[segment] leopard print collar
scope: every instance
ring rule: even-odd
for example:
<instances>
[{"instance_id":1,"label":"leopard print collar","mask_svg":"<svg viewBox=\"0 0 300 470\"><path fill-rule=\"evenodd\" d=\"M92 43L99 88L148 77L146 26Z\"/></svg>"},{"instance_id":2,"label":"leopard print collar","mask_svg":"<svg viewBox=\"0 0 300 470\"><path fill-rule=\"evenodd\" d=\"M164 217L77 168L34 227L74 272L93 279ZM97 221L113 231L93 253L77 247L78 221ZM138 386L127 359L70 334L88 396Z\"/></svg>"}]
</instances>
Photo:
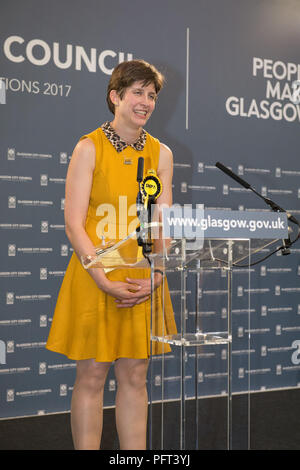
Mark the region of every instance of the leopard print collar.
<instances>
[{"instance_id":1,"label":"leopard print collar","mask_svg":"<svg viewBox=\"0 0 300 470\"><path fill-rule=\"evenodd\" d=\"M144 148L146 141L146 132L143 128L138 140L132 144L128 144L123 140L120 137L116 132L112 126L111 126L109 121L108 121L103 124L102 124L101 128L108 139L114 147L118 153L122 152L123 150L129 146L133 147L134 149L138 151L142 151Z\"/></svg>"}]
</instances>

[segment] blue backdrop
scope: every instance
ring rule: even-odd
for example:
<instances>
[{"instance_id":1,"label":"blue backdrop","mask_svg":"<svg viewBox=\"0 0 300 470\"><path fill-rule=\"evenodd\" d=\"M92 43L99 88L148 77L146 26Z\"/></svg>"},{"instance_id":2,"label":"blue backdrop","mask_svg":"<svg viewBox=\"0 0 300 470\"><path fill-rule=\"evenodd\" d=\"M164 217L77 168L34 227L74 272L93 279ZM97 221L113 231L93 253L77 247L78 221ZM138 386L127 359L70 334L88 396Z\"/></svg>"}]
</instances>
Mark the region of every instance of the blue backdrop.
<instances>
[{"instance_id":1,"label":"blue backdrop","mask_svg":"<svg viewBox=\"0 0 300 470\"><path fill-rule=\"evenodd\" d=\"M107 3L99 0L48 2L11 0L2 7L0 41L0 117L0 191L1 281L0 310L0 406L2 418L40 414L68 410L75 374L75 363L44 349L58 292L72 249L64 233L64 185L68 163L74 147L80 136L96 128L111 117L105 102L106 88L112 69L122 60L141 58L153 63L166 74L167 82L147 130L171 148L174 155L174 202L203 204L208 208L243 210L267 210L262 201L217 170L214 163L220 161L247 180L258 190L297 216L299 212L299 134L300 106L293 102L292 82L300 79L299 32L300 4L291 0L280 2L273 0L248 1L232 0L169 0L149 2L113 0ZM300 342L299 247L296 243L289 257L275 256L251 270L251 371L241 359L234 361L234 392L245 390L244 378L251 374L251 390L268 390L299 386L298 340ZM200 393L204 396L222 392L224 388L224 349L204 353L199 374ZM202 290L202 320L211 316L225 322L226 312L223 297L224 279L220 278L219 285L209 284ZM234 273L236 302L234 337L237 341L247 333L244 311L245 298L243 274ZM105 389L105 406L114 404L116 383L112 369ZM165 378L167 384L178 384L177 355L170 357L170 376ZM178 292L172 292L174 305L179 305Z\"/></svg>"}]
</instances>

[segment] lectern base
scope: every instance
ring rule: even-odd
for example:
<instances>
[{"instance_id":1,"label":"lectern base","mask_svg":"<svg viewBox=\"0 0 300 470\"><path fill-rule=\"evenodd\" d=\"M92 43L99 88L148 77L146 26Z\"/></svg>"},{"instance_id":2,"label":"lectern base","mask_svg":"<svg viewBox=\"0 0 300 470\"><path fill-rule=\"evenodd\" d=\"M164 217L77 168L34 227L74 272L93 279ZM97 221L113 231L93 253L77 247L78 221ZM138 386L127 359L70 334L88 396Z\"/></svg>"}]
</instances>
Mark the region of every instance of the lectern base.
<instances>
[{"instance_id":1,"label":"lectern base","mask_svg":"<svg viewBox=\"0 0 300 470\"><path fill-rule=\"evenodd\" d=\"M151 339L157 341L174 345L181 346L193 346L215 344L226 344L231 342L231 336L226 332L218 332L202 333L187 333L183 335L181 334L161 336L151 336Z\"/></svg>"}]
</instances>

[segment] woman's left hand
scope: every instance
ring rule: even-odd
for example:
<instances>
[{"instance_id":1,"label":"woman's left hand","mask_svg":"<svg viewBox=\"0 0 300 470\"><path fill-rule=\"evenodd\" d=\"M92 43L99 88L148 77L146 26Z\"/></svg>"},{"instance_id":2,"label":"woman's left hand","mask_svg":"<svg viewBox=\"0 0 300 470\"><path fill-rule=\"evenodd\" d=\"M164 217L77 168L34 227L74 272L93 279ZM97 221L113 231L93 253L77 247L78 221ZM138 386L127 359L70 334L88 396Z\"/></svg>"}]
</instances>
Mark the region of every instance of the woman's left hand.
<instances>
[{"instance_id":1,"label":"woman's left hand","mask_svg":"<svg viewBox=\"0 0 300 470\"><path fill-rule=\"evenodd\" d=\"M150 298L151 294L151 279L147 278L147 279L143 278L139 279L133 278L126 278L127 283L140 286L139 291L135 293L138 294L138 298L132 299L116 300L117 307L122 308L129 308L146 301ZM159 273L154 273L154 288L157 288L161 284L162 280L162 275Z\"/></svg>"}]
</instances>

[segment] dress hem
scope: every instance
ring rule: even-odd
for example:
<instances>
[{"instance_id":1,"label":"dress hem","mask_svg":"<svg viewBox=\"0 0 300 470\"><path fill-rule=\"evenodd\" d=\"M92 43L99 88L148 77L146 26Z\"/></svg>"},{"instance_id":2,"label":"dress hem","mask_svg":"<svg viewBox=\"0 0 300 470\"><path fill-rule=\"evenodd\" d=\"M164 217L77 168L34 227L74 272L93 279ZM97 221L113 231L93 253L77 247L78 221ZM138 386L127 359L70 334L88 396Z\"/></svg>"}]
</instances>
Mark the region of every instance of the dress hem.
<instances>
[{"instance_id":1,"label":"dress hem","mask_svg":"<svg viewBox=\"0 0 300 470\"><path fill-rule=\"evenodd\" d=\"M102 360L97 359L97 356L79 357L76 355L73 356L72 354L64 352L63 351L58 349L51 346L46 346L46 349L53 352L64 355L65 356L69 359L75 361L94 359L96 363L97 362L114 362L118 359L124 358L133 359L139 359L143 360L151 358L150 357L150 355L141 357L131 357L128 355L119 355L112 359L100 359Z\"/></svg>"}]
</instances>

